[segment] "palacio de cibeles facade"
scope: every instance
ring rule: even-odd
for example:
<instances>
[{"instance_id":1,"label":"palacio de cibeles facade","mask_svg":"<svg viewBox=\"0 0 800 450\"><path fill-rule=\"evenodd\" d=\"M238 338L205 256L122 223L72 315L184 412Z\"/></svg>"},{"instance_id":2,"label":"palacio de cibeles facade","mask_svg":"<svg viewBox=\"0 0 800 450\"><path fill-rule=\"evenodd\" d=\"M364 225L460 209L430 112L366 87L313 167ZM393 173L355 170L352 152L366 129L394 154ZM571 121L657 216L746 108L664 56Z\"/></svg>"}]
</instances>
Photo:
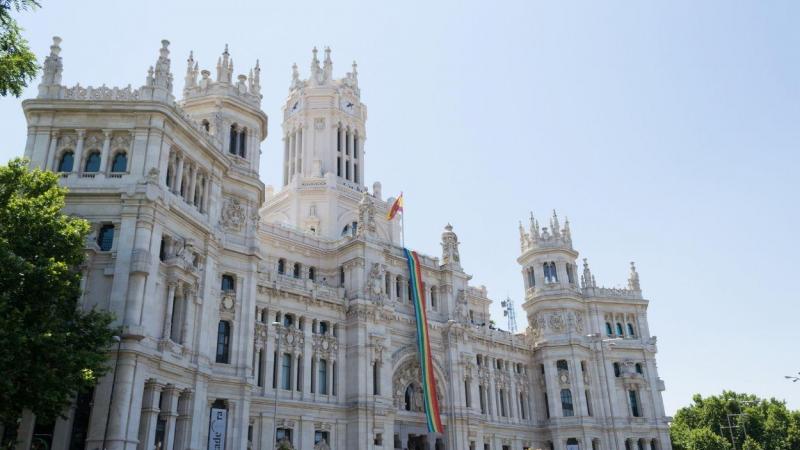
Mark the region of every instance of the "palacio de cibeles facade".
<instances>
[{"instance_id":1,"label":"palacio de cibeles facade","mask_svg":"<svg viewBox=\"0 0 800 450\"><path fill-rule=\"evenodd\" d=\"M386 218L394 198L385 198L380 183L365 184L367 107L361 102L357 67L336 79L329 49L313 54L307 79L294 67L282 117L283 173L279 188L265 187L259 177L260 143L268 138L268 118L261 109L260 64L237 76L227 46L212 71L202 69L189 54L181 98L176 100L167 40L140 88L63 86L60 38L54 38L36 97L22 102L29 129L25 154L32 166L59 172L62 185L69 189L66 212L89 220L93 228L86 245L81 306L112 310L122 331L120 345L108 355L115 366L90 393L81 394L49 430L53 449L166 450L376 449L529 450L671 450L655 355L657 341L648 328L647 307L635 267L631 262L626 289L601 287L573 246L569 222L554 215L541 223L532 217L519 227L521 280L525 288L526 330L515 334L492 326L487 288L469 285L469 262L460 260L458 237L449 223L441 233L441 255L419 255L419 284L426 310L431 362L442 432L430 432L421 368L419 337L408 262L401 243L401 220ZM29 412L15 430L21 450L29 448L33 434L43 431Z\"/></svg>"}]
</instances>

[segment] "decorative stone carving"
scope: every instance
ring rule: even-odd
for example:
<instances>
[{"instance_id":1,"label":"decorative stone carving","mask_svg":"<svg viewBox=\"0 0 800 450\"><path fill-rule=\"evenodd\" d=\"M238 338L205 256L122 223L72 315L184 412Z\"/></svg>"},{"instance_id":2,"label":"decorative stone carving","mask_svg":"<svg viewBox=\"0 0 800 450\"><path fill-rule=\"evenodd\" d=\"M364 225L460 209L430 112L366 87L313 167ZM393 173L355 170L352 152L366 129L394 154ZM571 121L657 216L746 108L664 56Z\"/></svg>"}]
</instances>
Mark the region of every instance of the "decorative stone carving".
<instances>
[{"instance_id":1,"label":"decorative stone carving","mask_svg":"<svg viewBox=\"0 0 800 450\"><path fill-rule=\"evenodd\" d=\"M314 129L320 131L325 129L325 119L323 118L315 118L314 123Z\"/></svg>"},{"instance_id":2,"label":"decorative stone carving","mask_svg":"<svg viewBox=\"0 0 800 450\"><path fill-rule=\"evenodd\" d=\"M385 266L379 263L373 263L369 273L368 290L368 294L369 298L378 303L383 304L386 294L384 291Z\"/></svg>"},{"instance_id":3,"label":"decorative stone carving","mask_svg":"<svg viewBox=\"0 0 800 450\"><path fill-rule=\"evenodd\" d=\"M555 332L559 332L564 331L565 327L564 319L560 313L551 313L548 320L548 324L551 330Z\"/></svg>"},{"instance_id":4,"label":"decorative stone carving","mask_svg":"<svg viewBox=\"0 0 800 450\"><path fill-rule=\"evenodd\" d=\"M240 230L246 219L246 215L245 208L242 204L239 199L233 197L229 197L225 199L221 213L221 217L220 222L223 227L227 229L236 231Z\"/></svg>"},{"instance_id":5,"label":"decorative stone carving","mask_svg":"<svg viewBox=\"0 0 800 450\"><path fill-rule=\"evenodd\" d=\"M359 221L356 234L357 237L364 237L368 235L374 235L377 230L375 219L375 207L372 198L368 193L364 192L361 200L359 204Z\"/></svg>"}]
</instances>

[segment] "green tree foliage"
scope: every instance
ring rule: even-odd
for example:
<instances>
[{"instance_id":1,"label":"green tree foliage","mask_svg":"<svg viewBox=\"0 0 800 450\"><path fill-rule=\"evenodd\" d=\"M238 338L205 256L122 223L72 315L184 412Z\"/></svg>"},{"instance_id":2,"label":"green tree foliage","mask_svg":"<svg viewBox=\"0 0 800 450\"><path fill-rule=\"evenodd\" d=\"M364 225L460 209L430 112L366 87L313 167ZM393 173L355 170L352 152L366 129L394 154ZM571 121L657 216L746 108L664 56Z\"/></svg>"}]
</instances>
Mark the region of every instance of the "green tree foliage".
<instances>
[{"instance_id":1,"label":"green tree foliage","mask_svg":"<svg viewBox=\"0 0 800 450\"><path fill-rule=\"evenodd\" d=\"M0 95L5 96L10 93L17 97L21 95L23 90L35 76L38 68L35 54L29 49L28 43L22 36L20 27L11 15L12 11L18 12L40 6L37 0L0 0Z\"/></svg>"},{"instance_id":2,"label":"green tree foliage","mask_svg":"<svg viewBox=\"0 0 800 450\"><path fill-rule=\"evenodd\" d=\"M54 173L28 169L27 160L15 159L6 166L0 166L0 350L0 422L12 425L26 408L45 420L52 419L62 413L73 395L80 390L90 388L108 368L106 351L113 342L114 331L109 328L113 318L106 312L79 310L80 274L78 268L84 259L84 242L90 226L86 221L62 214L66 190L57 185L58 176Z\"/></svg>"},{"instance_id":3,"label":"green tree foliage","mask_svg":"<svg viewBox=\"0 0 800 450\"><path fill-rule=\"evenodd\" d=\"M689 450L734 449L733 440L736 444L735 449L762 450L800 450L800 411L789 411L784 402L773 399L765 400L752 395L725 391L720 395L703 398L699 395L693 396L693 404L678 411L670 430L671 437L675 450ZM739 427L733 429L733 439L728 427L728 414L742 414L731 418L731 424Z\"/></svg>"}]
</instances>

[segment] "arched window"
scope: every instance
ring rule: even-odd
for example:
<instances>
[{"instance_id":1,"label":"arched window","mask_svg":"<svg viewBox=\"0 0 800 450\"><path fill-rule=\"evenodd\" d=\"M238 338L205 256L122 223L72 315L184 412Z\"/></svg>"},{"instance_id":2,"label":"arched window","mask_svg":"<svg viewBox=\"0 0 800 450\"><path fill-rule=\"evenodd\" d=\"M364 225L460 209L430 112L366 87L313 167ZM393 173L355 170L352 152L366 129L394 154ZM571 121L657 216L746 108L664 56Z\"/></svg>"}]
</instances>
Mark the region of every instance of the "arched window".
<instances>
[{"instance_id":1,"label":"arched window","mask_svg":"<svg viewBox=\"0 0 800 450\"><path fill-rule=\"evenodd\" d=\"M550 262L550 269L552 282L558 282L558 277L555 262Z\"/></svg>"},{"instance_id":2,"label":"arched window","mask_svg":"<svg viewBox=\"0 0 800 450\"><path fill-rule=\"evenodd\" d=\"M627 323L627 325L628 335L631 337L635 337L636 335L633 324L631 323Z\"/></svg>"},{"instance_id":3,"label":"arched window","mask_svg":"<svg viewBox=\"0 0 800 450\"><path fill-rule=\"evenodd\" d=\"M620 336L624 336L624 331L623 327L621 323L617 323L616 326L617 335Z\"/></svg>"},{"instance_id":4,"label":"arched window","mask_svg":"<svg viewBox=\"0 0 800 450\"><path fill-rule=\"evenodd\" d=\"M314 281L315 279L315 268L313 267L309 267L308 272L308 279Z\"/></svg>"},{"instance_id":5,"label":"arched window","mask_svg":"<svg viewBox=\"0 0 800 450\"><path fill-rule=\"evenodd\" d=\"M204 119L205 120L202 120L201 124L203 128L206 132L210 132L210 124L208 120Z\"/></svg>"},{"instance_id":6,"label":"arched window","mask_svg":"<svg viewBox=\"0 0 800 450\"><path fill-rule=\"evenodd\" d=\"M113 245L114 231L114 225L110 224L102 225L98 233L97 243L101 251L110 251Z\"/></svg>"},{"instance_id":7,"label":"arched window","mask_svg":"<svg viewBox=\"0 0 800 450\"><path fill-rule=\"evenodd\" d=\"M63 153L59 162L57 172L70 172L73 170L74 160L74 154L72 151L68 151Z\"/></svg>"},{"instance_id":8,"label":"arched window","mask_svg":"<svg viewBox=\"0 0 800 450\"><path fill-rule=\"evenodd\" d=\"M230 133L229 154L237 154L238 134L237 127L236 123L230 126Z\"/></svg>"},{"instance_id":9,"label":"arched window","mask_svg":"<svg viewBox=\"0 0 800 450\"><path fill-rule=\"evenodd\" d=\"M279 259L278 262L278 273L282 275L285 274L285 260L283 259Z\"/></svg>"},{"instance_id":10,"label":"arched window","mask_svg":"<svg viewBox=\"0 0 800 450\"><path fill-rule=\"evenodd\" d=\"M229 353L230 345L231 326L229 321L220 320L218 326L218 332L216 354L216 362L221 363L228 364L230 355Z\"/></svg>"},{"instance_id":11,"label":"arched window","mask_svg":"<svg viewBox=\"0 0 800 450\"><path fill-rule=\"evenodd\" d=\"M561 399L563 415L565 417L570 417L574 416L574 411L571 392L569 389L561 389Z\"/></svg>"},{"instance_id":12,"label":"arched window","mask_svg":"<svg viewBox=\"0 0 800 450\"><path fill-rule=\"evenodd\" d=\"M125 172L127 169L127 154L124 152L118 152L114 157L112 161L112 165L111 170L112 173L116 173Z\"/></svg>"},{"instance_id":13,"label":"arched window","mask_svg":"<svg viewBox=\"0 0 800 450\"><path fill-rule=\"evenodd\" d=\"M613 328L610 322L607 322L605 323L606 327L606 332L607 336L613 336Z\"/></svg>"},{"instance_id":14,"label":"arched window","mask_svg":"<svg viewBox=\"0 0 800 450\"><path fill-rule=\"evenodd\" d=\"M350 225L348 224L344 226L341 233L341 236L345 237L350 235Z\"/></svg>"},{"instance_id":15,"label":"arched window","mask_svg":"<svg viewBox=\"0 0 800 450\"><path fill-rule=\"evenodd\" d=\"M413 302L413 287L412 283L411 278L408 279L407 288L407 295L409 302Z\"/></svg>"},{"instance_id":16,"label":"arched window","mask_svg":"<svg viewBox=\"0 0 800 450\"><path fill-rule=\"evenodd\" d=\"M637 374L643 375L643 367L641 363L636 363L635 366L635 370Z\"/></svg>"},{"instance_id":17,"label":"arched window","mask_svg":"<svg viewBox=\"0 0 800 450\"><path fill-rule=\"evenodd\" d=\"M628 391L629 396L630 406L633 417L641 417L641 412L639 406L638 395L637 391L633 390Z\"/></svg>"},{"instance_id":18,"label":"arched window","mask_svg":"<svg viewBox=\"0 0 800 450\"><path fill-rule=\"evenodd\" d=\"M86 160L84 171L87 172L98 172L100 169L100 163L101 161L100 152L94 151L89 154Z\"/></svg>"},{"instance_id":19,"label":"arched window","mask_svg":"<svg viewBox=\"0 0 800 450\"><path fill-rule=\"evenodd\" d=\"M300 278L301 272L301 266L299 263L295 263L293 266L293 277L296 278Z\"/></svg>"},{"instance_id":20,"label":"arched window","mask_svg":"<svg viewBox=\"0 0 800 450\"><path fill-rule=\"evenodd\" d=\"M535 287L535 272L532 268L528 268L527 270L526 268L527 275L527 279L528 287L531 288Z\"/></svg>"},{"instance_id":21,"label":"arched window","mask_svg":"<svg viewBox=\"0 0 800 450\"><path fill-rule=\"evenodd\" d=\"M412 411L412 403L414 396L414 389L412 385L410 385L406 388L404 398L405 402L404 409L407 411Z\"/></svg>"},{"instance_id":22,"label":"arched window","mask_svg":"<svg viewBox=\"0 0 800 450\"><path fill-rule=\"evenodd\" d=\"M320 321L318 325L319 334L323 335L327 335L329 330L329 323L326 321Z\"/></svg>"}]
</instances>

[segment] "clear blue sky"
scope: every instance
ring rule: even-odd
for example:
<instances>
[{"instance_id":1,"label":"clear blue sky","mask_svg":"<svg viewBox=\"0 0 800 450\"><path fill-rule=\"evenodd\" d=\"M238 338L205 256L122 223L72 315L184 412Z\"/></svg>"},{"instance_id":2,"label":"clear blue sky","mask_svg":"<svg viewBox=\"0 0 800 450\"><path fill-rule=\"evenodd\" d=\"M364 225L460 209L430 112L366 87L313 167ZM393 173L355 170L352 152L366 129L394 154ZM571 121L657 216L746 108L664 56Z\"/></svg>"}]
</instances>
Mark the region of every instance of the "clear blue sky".
<instances>
[{"instance_id":1,"label":"clear blue sky","mask_svg":"<svg viewBox=\"0 0 800 450\"><path fill-rule=\"evenodd\" d=\"M405 191L407 243L426 253L438 254L441 228L451 221L462 242L462 262L477 284L485 284L495 299L494 316L502 324L499 299L507 294L522 303L522 278L515 260L519 250L517 224L530 210L543 219L554 208L571 220L575 246L590 262L599 284L624 285L630 260L637 261L645 296L650 299L649 328L659 339L659 368L668 388L664 395L668 413L689 402L693 393L713 394L727 388L786 399L792 408L800 408L800 384L788 383L783 376L800 371L800 310L797 290L800 217L798 210L800 143L800 2L704 1L634 2L628 1L412 2L191 1L73 2L42 0L44 8L21 18L34 51L44 57L53 34L63 37L64 83L141 86L163 38L171 39L173 70L179 95L189 49L203 68L212 69L225 43L229 44L239 74L261 58L264 109L271 118L271 135L262 146L261 173L266 184L279 182L280 108L287 92L292 62L307 76L311 46L331 45L337 77L357 58L363 99L369 108L366 179L383 181L385 196ZM3 162L23 153L25 122L17 98L0 99ZM35 85L24 96L35 96Z\"/></svg>"}]
</instances>

